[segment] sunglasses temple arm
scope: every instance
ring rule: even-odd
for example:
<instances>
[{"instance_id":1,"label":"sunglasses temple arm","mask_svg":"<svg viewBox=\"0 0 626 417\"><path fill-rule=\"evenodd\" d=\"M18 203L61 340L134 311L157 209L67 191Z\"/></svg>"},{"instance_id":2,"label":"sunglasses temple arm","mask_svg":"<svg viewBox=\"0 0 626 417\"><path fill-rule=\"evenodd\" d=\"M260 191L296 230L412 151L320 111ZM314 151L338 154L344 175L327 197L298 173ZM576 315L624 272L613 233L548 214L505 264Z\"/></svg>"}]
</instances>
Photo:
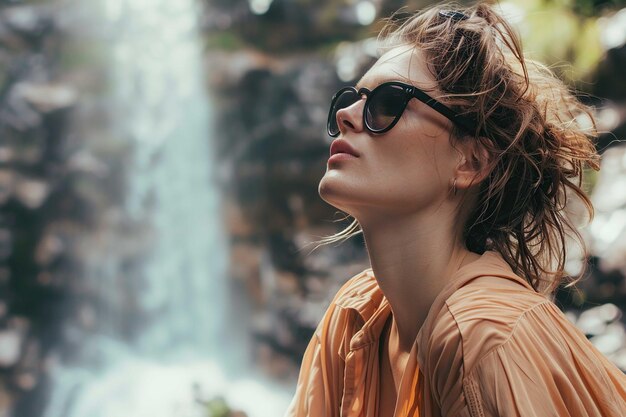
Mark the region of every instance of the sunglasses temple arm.
<instances>
[{"instance_id":1,"label":"sunglasses temple arm","mask_svg":"<svg viewBox=\"0 0 626 417\"><path fill-rule=\"evenodd\" d=\"M467 118L463 116L458 114L445 105L423 92L418 90L414 90L413 95L429 106L443 115L454 123L458 125L464 129L468 133L474 135L476 130L473 123Z\"/></svg>"}]
</instances>

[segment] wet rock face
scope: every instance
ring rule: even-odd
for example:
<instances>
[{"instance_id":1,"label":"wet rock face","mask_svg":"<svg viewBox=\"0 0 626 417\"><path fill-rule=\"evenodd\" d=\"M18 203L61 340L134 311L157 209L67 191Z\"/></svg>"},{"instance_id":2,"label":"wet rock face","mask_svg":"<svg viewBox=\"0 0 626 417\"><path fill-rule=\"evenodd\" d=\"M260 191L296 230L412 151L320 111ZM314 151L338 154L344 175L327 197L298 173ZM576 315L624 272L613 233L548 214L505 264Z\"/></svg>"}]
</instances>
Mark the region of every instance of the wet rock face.
<instances>
[{"instance_id":1,"label":"wet rock face","mask_svg":"<svg viewBox=\"0 0 626 417\"><path fill-rule=\"evenodd\" d=\"M317 189L319 181L324 174L331 140L326 135L325 128L328 106L333 93L343 84L338 80L332 60L324 59L315 54L303 55L277 63L266 55L242 51L238 52L210 51L206 59L211 70L208 74L216 111L215 119L219 162L231 240L231 275L235 291L251 309L249 323L253 341L253 362L278 379L293 378L303 352L332 291L349 276L366 267L366 255L359 239L354 239L334 248L324 247L310 254L313 245L306 245L320 237L335 233L339 226L331 223L336 210L318 197Z\"/></svg>"},{"instance_id":2,"label":"wet rock face","mask_svg":"<svg viewBox=\"0 0 626 417\"><path fill-rule=\"evenodd\" d=\"M74 87L55 80L58 35L50 7L4 2L0 5L0 290L0 366L3 376L0 386L0 414L11 410L18 415L39 415L43 403L41 395L46 389L47 369L54 360L51 355L54 344L59 337L58 329L64 290L71 276L64 271L72 262L70 242L66 239L68 230L61 225L75 195L65 182L68 171L65 165L67 158L63 149L67 118L78 97ZM81 218L74 218L69 223L77 224Z\"/></svg>"},{"instance_id":3,"label":"wet rock face","mask_svg":"<svg viewBox=\"0 0 626 417\"><path fill-rule=\"evenodd\" d=\"M46 37L51 31L53 27L53 20L49 7L42 7L27 5L15 5L12 7L7 7L2 10L2 18L3 22L2 26L7 28L7 31L13 32L16 36L22 38L23 40L40 41ZM17 2L4 2L8 5Z\"/></svg>"}]
</instances>

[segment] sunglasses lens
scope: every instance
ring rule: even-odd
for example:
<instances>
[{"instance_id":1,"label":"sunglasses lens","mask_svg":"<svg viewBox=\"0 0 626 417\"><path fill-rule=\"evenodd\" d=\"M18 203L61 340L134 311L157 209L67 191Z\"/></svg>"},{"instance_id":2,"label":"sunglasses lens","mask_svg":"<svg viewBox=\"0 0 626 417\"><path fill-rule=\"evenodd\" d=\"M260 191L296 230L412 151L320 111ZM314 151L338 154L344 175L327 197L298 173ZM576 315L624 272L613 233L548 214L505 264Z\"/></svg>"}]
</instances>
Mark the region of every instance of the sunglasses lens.
<instances>
[{"instance_id":1,"label":"sunglasses lens","mask_svg":"<svg viewBox=\"0 0 626 417\"><path fill-rule=\"evenodd\" d=\"M359 100L357 92L351 89L346 89L339 92L335 99L331 105L327 124L328 132L330 136L337 136L339 133L339 128L337 122L337 112L342 109L350 106Z\"/></svg>"},{"instance_id":2,"label":"sunglasses lens","mask_svg":"<svg viewBox=\"0 0 626 417\"><path fill-rule=\"evenodd\" d=\"M402 113L407 103L406 93L403 87L395 85L386 85L373 90L366 106L365 113L366 122L369 128L375 132L383 131L393 123Z\"/></svg>"}]
</instances>

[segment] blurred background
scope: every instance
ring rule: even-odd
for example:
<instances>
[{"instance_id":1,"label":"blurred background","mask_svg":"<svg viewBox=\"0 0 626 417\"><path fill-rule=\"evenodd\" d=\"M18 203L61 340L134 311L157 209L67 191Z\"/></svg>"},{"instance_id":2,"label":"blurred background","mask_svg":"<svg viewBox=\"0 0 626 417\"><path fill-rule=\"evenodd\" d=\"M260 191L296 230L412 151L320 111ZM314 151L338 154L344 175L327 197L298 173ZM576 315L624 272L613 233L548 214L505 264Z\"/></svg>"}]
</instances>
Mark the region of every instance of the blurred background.
<instances>
[{"instance_id":1,"label":"blurred background","mask_svg":"<svg viewBox=\"0 0 626 417\"><path fill-rule=\"evenodd\" d=\"M432 3L428 1L373 0L0 0L0 417L243 417L281 416L294 392L301 356L328 303L343 282L369 266L361 236L313 251L311 242L347 227L346 216L318 198L317 185L324 173L330 141L324 130L329 99L340 86L353 84L376 59L375 37L383 19L403 6L409 12ZM601 134L597 146L602 155L601 173L588 172L585 185L596 207L596 220L582 230L591 254L584 259L574 251L567 268L573 277L588 263L588 274L575 288L560 289L555 302L609 359L626 372L626 142L626 52L626 2L619 0L511 0L498 5L522 35L527 54L552 66L557 74L593 106Z\"/></svg>"}]
</instances>

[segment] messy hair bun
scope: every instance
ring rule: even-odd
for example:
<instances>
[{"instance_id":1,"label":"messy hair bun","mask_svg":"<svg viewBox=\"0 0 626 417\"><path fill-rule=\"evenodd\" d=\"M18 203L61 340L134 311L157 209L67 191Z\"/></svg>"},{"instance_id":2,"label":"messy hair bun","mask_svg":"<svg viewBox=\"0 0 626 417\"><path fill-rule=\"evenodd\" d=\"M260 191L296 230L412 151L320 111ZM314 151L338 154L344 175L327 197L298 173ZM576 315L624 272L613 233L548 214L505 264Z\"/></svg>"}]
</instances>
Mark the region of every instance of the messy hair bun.
<instances>
[{"instance_id":1,"label":"messy hair bun","mask_svg":"<svg viewBox=\"0 0 626 417\"><path fill-rule=\"evenodd\" d=\"M590 219L593 215L593 206L582 188L583 167L599 170L598 156L592 140L596 137L595 125L591 113L546 66L524 57L519 37L507 22L488 3L468 7L438 4L428 9L401 19L393 17L388 20L379 37L386 46L413 45L421 50L428 61L428 65L443 95L438 97L456 111L476 120L476 130L471 134L455 128L451 141L476 141L489 155L488 177L481 182L477 204L466 223L463 236L468 249L479 254L489 249L499 252L516 273L527 280L539 292L551 295L565 277L566 237L571 236L584 248L584 242L565 210L567 204L574 198L582 202ZM322 241L328 243L360 233L356 220L346 230Z\"/></svg>"}]
</instances>

